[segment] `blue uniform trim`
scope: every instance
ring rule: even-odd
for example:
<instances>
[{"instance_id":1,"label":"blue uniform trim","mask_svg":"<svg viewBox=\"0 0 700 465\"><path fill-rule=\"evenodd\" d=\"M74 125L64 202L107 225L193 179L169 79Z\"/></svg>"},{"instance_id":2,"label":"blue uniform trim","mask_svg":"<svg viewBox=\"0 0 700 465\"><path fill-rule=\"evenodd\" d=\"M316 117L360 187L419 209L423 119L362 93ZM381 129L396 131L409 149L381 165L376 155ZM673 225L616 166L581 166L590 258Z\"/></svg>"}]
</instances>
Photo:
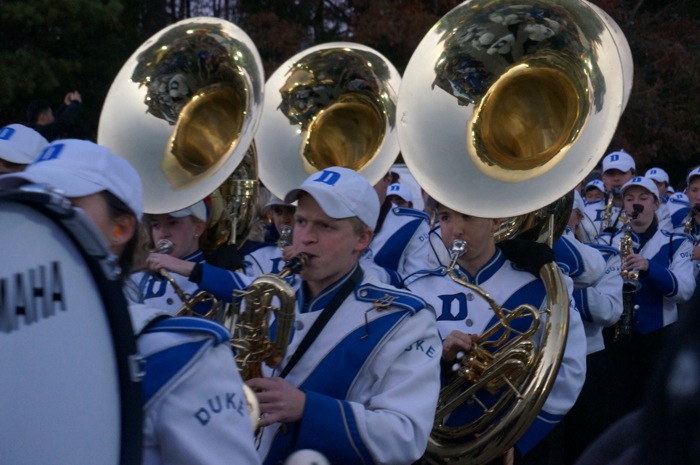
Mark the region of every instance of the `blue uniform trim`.
<instances>
[{"instance_id":1,"label":"blue uniform trim","mask_svg":"<svg viewBox=\"0 0 700 465\"><path fill-rule=\"evenodd\" d=\"M340 400L346 398L349 390L369 357L379 343L390 333L390 329L407 316L408 310L389 313L361 326L351 333L329 352L299 388L307 394L303 418L301 422L289 423L285 434L278 432L263 463L268 464L281 463L290 454L296 450L310 448L318 451L326 456L331 463L373 463L370 453L360 437L358 423L348 402ZM340 440L329 443L326 437L345 438L345 442ZM304 418L309 418L308 424L315 426L305 430ZM328 383L328 379L333 379L334 383Z\"/></svg>"},{"instance_id":2,"label":"blue uniform trim","mask_svg":"<svg viewBox=\"0 0 700 465\"><path fill-rule=\"evenodd\" d=\"M574 246L569 239L563 236L552 246L557 262L563 270L566 266L567 274L572 278L576 278L585 272L584 262L582 257L578 250Z\"/></svg>"},{"instance_id":3,"label":"blue uniform trim","mask_svg":"<svg viewBox=\"0 0 700 465\"><path fill-rule=\"evenodd\" d=\"M165 332L178 333L202 333L212 337L215 346L221 343L230 341L230 334L225 327L217 323L207 319L192 317L178 317L176 318L169 318L158 322L146 330L145 333Z\"/></svg>"},{"instance_id":4,"label":"blue uniform trim","mask_svg":"<svg viewBox=\"0 0 700 465\"><path fill-rule=\"evenodd\" d=\"M401 216L410 216L417 217L422 219L429 220L430 218L428 214L422 211L417 210L412 208L400 207L394 207L393 210L394 214Z\"/></svg>"},{"instance_id":5,"label":"blue uniform trim","mask_svg":"<svg viewBox=\"0 0 700 465\"><path fill-rule=\"evenodd\" d=\"M550 414L541 410L537 417L522 437L517 441L516 446L522 455L526 454L545 437L549 434L556 424L560 422L563 417L562 415L558 415Z\"/></svg>"},{"instance_id":6,"label":"blue uniform trim","mask_svg":"<svg viewBox=\"0 0 700 465\"><path fill-rule=\"evenodd\" d=\"M399 307L405 310L409 310L414 314L428 305L426 301L412 294L393 289L384 288L371 285L364 285L355 290L355 296L359 301L366 302L371 302L380 301L388 298L391 299L391 305Z\"/></svg>"},{"instance_id":7,"label":"blue uniform trim","mask_svg":"<svg viewBox=\"0 0 700 465\"><path fill-rule=\"evenodd\" d=\"M397 270L401 256L420 225L425 218L421 218L408 222L396 231L380 250L374 254L373 259L377 264L385 268L390 269Z\"/></svg>"},{"instance_id":8,"label":"blue uniform trim","mask_svg":"<svg viewBox=\"0 0 700 465\"><path fill-rule=\"evenodd\" d=\"M144 359L144 367L146 375L142 382L144 397L143 401L145 405L172 379L194 359L197 354L210 343L209 339L200 340L175 346L171 348L152 354Z\"/></svg>"},{"instance_id":9,"label":"blue uniform trim","mask_svg":"<svg viewBox=\"0 0 700 465\"><path fill-rule=\"evenodd\" d=\"M219 299L229 302L233 301L233 291L246 288L247 284L235 273L206 263L202 263L202 277L200 287L211 293Z\"/></svg>"},{"instance_id":10,"label":"blue uniform trim","mask_svg":"<svg viewBox=\"0 0 700 465\"><path fill-rule=\"evenodd\" d=\"M593 318L590 311L590 305L588 299L588 295L585 288L574 290L573 295L574 300L576 307L580 314L582 319L588 322L593 322Z\"/></svg>"}]
</instances>

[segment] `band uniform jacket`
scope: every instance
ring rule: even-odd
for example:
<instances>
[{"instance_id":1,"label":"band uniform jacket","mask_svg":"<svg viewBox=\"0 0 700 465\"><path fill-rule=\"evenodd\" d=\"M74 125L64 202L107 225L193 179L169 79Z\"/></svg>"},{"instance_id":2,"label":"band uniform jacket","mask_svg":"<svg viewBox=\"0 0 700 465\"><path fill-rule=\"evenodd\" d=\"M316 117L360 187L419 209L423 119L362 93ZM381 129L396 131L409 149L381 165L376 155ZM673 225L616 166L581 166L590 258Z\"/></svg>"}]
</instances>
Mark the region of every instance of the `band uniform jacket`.
<instances>
[{"instance_id":1,"label":"band uniform jacket","mask_svg":"<svg viewBox=\"0 0 700 465\"><path fill-rule=\"evenodd\" d=\"M645 235L641 235L631 232L634 252L639 253L649 261L649 268L647 272L641 272L639 278L640 288L635 295L634 304L639 306L635 312L633 329L643 335L662 328L677 320L677 304L689 300L695 290L695 281L693 277L692 242L688 235L659 229L652 225ZM623 232L619 231L611 239L602 234L599 240L605 243L612 240L612 246L618 249ZM648 235L652 235L648 239L644 237Z\"/></svg>"},{"instance_id":2,"label":"band uniform jacket","mask_svg":"<svg viewBox=\"0 0 700 465\"><path fill-rule=\"evenodd\" d=\"M143 360L144 422L143 428L144 440L143 465L197 465L232 463L243 465L260 464L260 459L255 448L254 434L243 390L243 384L231 352L229 332L222 326L207 319L192 317L167 318L156 321L161 315L167 315L164 311L140 304L132 304L129 309L133 326L138 337L137 341L139 353Z\"/></svg>"},{"instance_id":3,"label":"band uniform jacket","mask_svg":"<svg viewBox=\"0 0 700 465\"><path fill-rule=\"evenodd\" d=\"M408 292L386 285L372 272L364 273L362 280L340 306L312 344L284 379L306 393L306 403L301 421L282 425L278 423L265 428L258 451L266 464L282 463L288 455L299 449L313 449L325 455L331 463L362 463L405 464L412 463L424 453L433 422L439 389L441 343L435 323L435 314L425 301ZM265 375L276 376L289 360L319 315L352 272L306 303L303 288L298 279L296 285L296 321L286 357L276 371ZM252 278L204 264L202 276L202 286L222 297L248 285Z\"/></svg>"},{"instance_id":4,"label":"band uniform jacket","mask_svg":"<svg viewBox=\"0 0 700 465\"><path fill-rule=\"evenodd\" d=\"M548 434L572 407L583 385L586 369L586 341L581 319L570 297L569 316L569 331L561 364L552 389L536 419L516 445L521 454L525 454ZM439 269L407 283L407 288L424 299L436 309L438 329L443 340L453 329L469 334L481 334L496 322L497 318L486 300L439 271ZM497 247L496 253L473 278L460 268L456 270L461 277L478 286L505 309L514 310L519 304L528 303L540 309L545 305L546 290L542 281L530 273L515 267ZM464 419L474 417L474 405L464 406L455 411L447 422L464 425ZM570 295L573 285L571 279L565 277ZM520 324L525 323L528 327L531 318L518 318Z\"/></svg>"}]
</instances>

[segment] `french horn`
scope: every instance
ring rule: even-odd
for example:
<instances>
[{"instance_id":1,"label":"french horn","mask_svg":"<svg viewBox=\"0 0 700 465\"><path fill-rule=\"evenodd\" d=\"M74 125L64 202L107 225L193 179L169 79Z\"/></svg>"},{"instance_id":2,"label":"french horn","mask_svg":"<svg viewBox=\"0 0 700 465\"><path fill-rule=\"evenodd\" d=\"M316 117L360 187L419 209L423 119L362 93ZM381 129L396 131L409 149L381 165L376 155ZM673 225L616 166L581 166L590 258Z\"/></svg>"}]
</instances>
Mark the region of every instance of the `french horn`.
<instances>
[{"instance_id":1,"label":"french horn","mask_svg":"<svg viewBox=\"0 0 700 465\"><path fill-rule=\"evenodd\" d=\"M100 117L98 129L98 141L129 161L140 175L144 186L144 212L156 214L177 211L205 198L223 186L222 196L227 198L234 194L243 196L242 202L252 202L248 197L257 196L257 174L257 160L253 141L262 113L264 74L259 53L249 36L236 25L218 18L198 17L178 22L159 31L140 46L124 64L110 87ZM237 224L220 226L213 234L212 242L219 244L243 234L247 220L238 219ZM221 206L209 221L215 225L220 219L219 212L230 217L233 209ZM231 188L231 182L245 181L242 186ZM222 231L226 231L230 237L222 238ZM247 209L244 215L252 216Z\"/></svg>"},{"instance_id":2,"label":"french horn","mask_svg":"<svg viewBox=\"0 0 700 465\"><path fill-rule=\"evenodd\" d=\"M609 16L584 0L533 0L520 4L509 0L470 0L459 4L430 29L415 51L403 75L397 108L399 142L406 165L422 188L439 203L464 214L487 218L506 218L507 229L499 233L498 240L524 233L533 226L546 221L550 226L533 233L531 239L552 242L555 207L570 213L572 188L594 168L612 138L631 89L632 62L626 40ZM446 385L443 389L425 457L429 463L482 464L491 461L513 446L535 419L553 385L563 353L568 329L568 294L561 271L551 262L540 269L540 276L546 286L548 307L544 312L543 329L535 355L509 391L507 402L495 401L499 409L486 409L483 416L462 427L447 426L443 421L454 392L493 384L493 378L483 381L461 380L461 386ZM487 376L509 371L505 364L498 362L488 367ZM516 360L519 356L514 352L499 353L498 360ZM475 397L459 397L462 402L479 402ZM501 320L502 327L508 327L508 322ZM513 379L502 379L506 385Z\"/></svg>"},{"instance_id":3,"label":"french horn","mask_svg":"<svg viewBox=\"0 0 700 465\"><path fill-rule=\"evenodd\" d=\"M354 169L375 185L388 171L400 152L396 133L396 106L401 77L391 62L374 49L360 44L345 42L332 42L312 47L291 57L270 76L265 85L265 99L259 131L266 136L257 140L259 159L260 181L277 197L284 198L285 194L300 185L310 174L331 166L339 166Z\"/></svg>"}]
</instances>

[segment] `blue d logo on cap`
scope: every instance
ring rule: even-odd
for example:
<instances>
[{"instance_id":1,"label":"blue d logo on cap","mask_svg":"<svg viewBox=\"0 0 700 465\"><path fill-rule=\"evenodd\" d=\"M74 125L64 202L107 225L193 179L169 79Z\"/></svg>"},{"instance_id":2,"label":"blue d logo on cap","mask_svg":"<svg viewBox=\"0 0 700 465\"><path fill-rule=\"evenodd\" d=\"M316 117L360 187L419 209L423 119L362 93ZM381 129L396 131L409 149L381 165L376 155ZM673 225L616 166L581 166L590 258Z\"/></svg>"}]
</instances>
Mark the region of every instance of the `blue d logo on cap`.
<instances>
[{"instance_id":1,"label":"blue d logo on cap","mask_svg":"<svg viewBox=\"0 0 700 465\"><path fill-rule=\"evenodd\" d=\"M35 163L46 161L58 158L60 153L64 148L64 144L55 144L49 146L43 150L34 162Z\"/></svg>"},{"instance_id":2,"label":"blue d logo on cap","mask_svg":"<svg viewBox=\"0 0 700 465\"><path fill-rule=\"evenodd\" d=\"M611 156L610 154L610 159L608 159L612 162L620 160L619 159L619 154L612 154Z\"/></svg>"},{"instance_id":3,"label":"blue d logo on cap","mask_svg":"<svg viewBox=\"0 0 700 465\"><path fill-rule=\"evenodd\" d=\"M16 132L14 128L5 127L5 128L0 129L0 140L9 140L14 134Z\"/></svg>"},{"instance_id":4,"label":"blue d logo on cap","mask_svg":"<svg viewBox=\"0 0 700 465\"><path fill-rule=\"evenodd\" d=\"M401 188L397 185L391 185L389 188L389 190L393 192L394 191L399 191L400 189Z\"/></svg>"},{"instance_id":5,"label":"blue d logo on cap","mask_svg":"<svg viewBox=\"0 0 700 465\"><path fill-rule=\"evenodd\" d=\"M325 183L331 186L335 185L340 178L341 174L334 171L324 170L319 173L321 174L313 181Z\"/></svg>"}]
</instances>

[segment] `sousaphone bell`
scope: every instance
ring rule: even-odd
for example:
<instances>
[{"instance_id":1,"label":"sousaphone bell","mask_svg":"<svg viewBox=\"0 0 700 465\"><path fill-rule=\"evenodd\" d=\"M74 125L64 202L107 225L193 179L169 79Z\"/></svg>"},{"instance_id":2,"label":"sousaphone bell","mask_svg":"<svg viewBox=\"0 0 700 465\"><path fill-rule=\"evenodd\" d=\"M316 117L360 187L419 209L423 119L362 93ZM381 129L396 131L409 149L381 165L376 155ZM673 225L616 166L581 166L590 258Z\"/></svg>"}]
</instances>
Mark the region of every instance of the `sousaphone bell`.
<instances>
[{"instance_id":1,"label":"sousaphone bell","mask_svg":"<svg viewBox=\"0 0 700 465\"><path fill-rule=\"evenodd\" d=\"M503 0L469 0L457 6L432 27L416 49L404 73L397 111L400 147L407 166L421 187L440 204L475 217L516 219L530 217L534 213L553 222L550 205L570 210L572 188L593 169L611 140L629 95L633 63L625 39L610 17L583 0L534 0L523 3ZM444 386L425 458L430 463L484 464L498 457L525 433L546 400L558 372L568 332L568 294L561 272L553 262L539 270L546 287L548 304L536 351L517 379L503 380L512 384L495 408L486 410L473 423L451 427L445 422L454 393L465 389L452 384ZM530 220L507 222L516 233ZM491 366L488 373L506 371L502 366ZM540 241L547 237L540 230L534 234ZM549 227L549 242L555 230ZM505 355L503 361L518 358ZM508 232L497 239L509 238Z\"/></svg>"},{"instance_id":2,"label":"sousaphone bell","mask_svg":"<svg viewBox=\"0 0 700 465\"><path fill-rule=\"evenodd\" d=\"M257 161L253 140L262 112L264 77L261 59L250 37L237 26L220 18L198 17L183 20L165 28L151 37L136 50L123 66L111 86L101 114L98 131L98 141L129 161L141 176L144 186L144 209L146 213L166 213L187 207L217 191L210 220L215 226L211 239L215 246L244 237L252 215L249 205L257 195ZM241 196L235 211L217 202L217 197Z\"/></svg>"},{"instance_id":3,"label":"sousaphone bell","mask_svg":"<svg viewBox=\"0 0 700 465\"><path fill-rule=\"evenodd\" d=\"M388 59L370 47L350 42L332 42L312 47L291 57L270 76L265 86L265 100L259 132L265 136L257 139L260 180L272 193L281 198L289 191L299 186L310 174L331 166L341 166L356 170L374 185L389 171L400 150L396 136L396 104L401 79L398 72Z\"/></svg>"}]
</instances>

